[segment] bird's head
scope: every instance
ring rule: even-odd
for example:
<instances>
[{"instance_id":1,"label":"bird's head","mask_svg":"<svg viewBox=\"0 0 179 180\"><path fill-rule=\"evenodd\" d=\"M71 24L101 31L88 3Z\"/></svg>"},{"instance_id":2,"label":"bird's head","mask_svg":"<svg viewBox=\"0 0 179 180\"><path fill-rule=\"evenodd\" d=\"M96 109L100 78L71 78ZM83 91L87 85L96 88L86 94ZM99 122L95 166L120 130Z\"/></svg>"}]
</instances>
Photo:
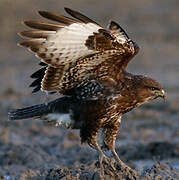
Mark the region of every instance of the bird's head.
<instances>
[{"instance_id":1,"label":"bird's head","mask_svg":"<svg viewBox=\"0 0 179 180\"><path fill-rule=\"evenodd\" d=\"M134 81L138 82L136 84L137 94L136 94L138 98L141 102L142 103L144 103L157 98L160 97L164 99L166 99L166 94L164 90L160 84L161 83L159 83L155 80L151 78L142 76L136 76L136 80Z\"/></svg>"}]
</instances>

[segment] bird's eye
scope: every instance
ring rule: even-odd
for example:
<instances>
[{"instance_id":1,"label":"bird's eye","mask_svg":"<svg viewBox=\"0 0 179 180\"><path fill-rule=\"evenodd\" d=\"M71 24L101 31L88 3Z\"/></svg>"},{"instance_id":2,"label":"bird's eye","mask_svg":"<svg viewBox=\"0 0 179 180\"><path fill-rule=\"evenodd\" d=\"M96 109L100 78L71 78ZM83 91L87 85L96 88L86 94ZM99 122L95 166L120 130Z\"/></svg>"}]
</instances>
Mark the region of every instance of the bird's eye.
<instances>
[{"instance_id":1,"label":"bird's eye","mask_svg":"<svg viewBox=\"0 0 179 180\"><path fill-rule=\"evenodd\" d=\"M153 92L155 89L154 87L150 87L150 88Z\"/></svg>"},{"instance_id":2,"label":"bird's eye","mask_svg":"<svg viewBox=\"0 0 179 180\"><path fill-rule=\"evenodd\" d=\"M159 90L158 88L154 87L149 87L152 91Z\"/></svg>"}]
</instances>

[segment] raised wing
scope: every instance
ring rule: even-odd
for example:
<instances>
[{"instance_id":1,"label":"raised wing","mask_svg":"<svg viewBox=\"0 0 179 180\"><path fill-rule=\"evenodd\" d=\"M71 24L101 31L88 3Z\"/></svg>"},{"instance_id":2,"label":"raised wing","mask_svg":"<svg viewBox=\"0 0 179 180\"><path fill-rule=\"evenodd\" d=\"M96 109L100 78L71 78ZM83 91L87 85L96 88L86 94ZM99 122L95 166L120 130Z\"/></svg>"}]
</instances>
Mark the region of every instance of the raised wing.
<instances>
[{"instance_id":1,"label":"raised wing","mask_svg":"<svg viewBox=\"0 0 179 180\"><path fill-rule=\"evenodd\" d=\"M39 14L44 17L62 24L55 24L37 21L25 21L24 23L28 26L38 30L33 30L25 31L18 34L24 37L33 38L23 41L18 44L25 47L36 53L36 55L42 59L42 61L52 66L57 67L60 65L69 63L80 57L96 52L95 50L91 50L86 47L85 43L89 36L98 31L101 27L95 23L87 19L81 15L80 20L76 20L64 16L49 12L39 11ZM75 12L65 9L72 14Z\"/></svg>"},{"instance_id":2,"label":"raised wing","mask_svg":"<svg viewBox=\"0 0 179 180\"><path fill-rule=\"evenodd\" d=\"M73 88L77 84L81 82L88 77L98 77L102 71L98 71L98 75L95 74L98 67L106 61L110 61L114 56L116 61L121 61L119 69L124 65L125 69L129 60L136 52L134 44L128 37L124 30L120 26L113 22L110 23L109 30L102 29L102 27L92 20L78 12L67 8L65 8L66 12L75 18L75 19L49 12L43 11L38 12L40 15L48 19L58 22L60 24L35 21L25 21L24 23L28 26L34 29L19 33L21 36L30 38L19 43L19 45L26 47L37 55L41 60L45 66L41 69L34 73L31 77L36 79L30 86L35 87L34 92L38 91L41 87L41 90L54 91L58 91L62 94L66 89ZM106 71L109 69L107 66Z\"/></svg>"}]
</instances>

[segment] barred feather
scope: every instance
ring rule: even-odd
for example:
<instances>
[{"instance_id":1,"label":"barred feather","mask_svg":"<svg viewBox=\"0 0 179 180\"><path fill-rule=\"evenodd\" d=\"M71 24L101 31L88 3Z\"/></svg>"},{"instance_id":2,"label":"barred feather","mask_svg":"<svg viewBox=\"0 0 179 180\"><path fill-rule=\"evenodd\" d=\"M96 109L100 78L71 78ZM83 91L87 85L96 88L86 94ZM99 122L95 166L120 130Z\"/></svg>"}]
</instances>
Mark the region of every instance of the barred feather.
<instances>
[{"instance_id":1,"label":"barred feather","mask_svg":"<svg viewBox=\"0 0 179 180\"><path fill-rule=\"evenodd\" d=\"M121 60L125 66L134 54L134 49L132 43L127 44L129 39L124 30L116 23L112 21L109 26L109 30L104 29L94 21L82 14L69 8L65 8L66 12L74 18L68 17L54 13L45 11L39 11L39 14L43 17L56 22L60 23L60 24L37 21L25 21L24 24L33 29L19 33L20 36L30 38L19 43L19 45L27 48L36 54L41 60L45 64L46 68L40 70L30 76L35 79L30 86L35 88L33 92L40 90L45 91L55 91L59 90L60 94L74 87L79 83L86 80L86 78L94 76L101 77L107 72L95 69L99 68L105 60L107 65L113 58L119 62L115 64L120 64ZM128 57L126 61L122 61L122 55L125 56L125 53ZM110 66L105 68L108 70L113 67ZM93 59L88 57L93 56ZM98 74L94 73L98 72Z\"/></svg>"}]
</instances>

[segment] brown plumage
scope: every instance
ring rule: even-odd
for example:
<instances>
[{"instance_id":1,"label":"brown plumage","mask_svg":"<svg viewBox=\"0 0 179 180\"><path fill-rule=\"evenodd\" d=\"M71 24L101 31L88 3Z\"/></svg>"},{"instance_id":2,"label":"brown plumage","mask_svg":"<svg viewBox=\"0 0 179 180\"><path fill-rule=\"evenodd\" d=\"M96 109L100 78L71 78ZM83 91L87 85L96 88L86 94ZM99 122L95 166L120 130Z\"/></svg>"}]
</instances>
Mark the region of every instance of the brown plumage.
<instances>
[{"instance_id":1,"label":"brown plumage","mask_svg":"<svg viewBox=\"0 0 179 180\"><path fill-rule=\"evenodd\" d=\"M141 75L133 75L127 72L126 68L130 60L138 53L139 49L138 45L130 39L124 30L116 23L112 21L106 30L92 20L78 12L65 8L66 12L71 15L74 19L53 13L40 10L39 14L44 17L58 23L49 23L37 21L25 21L25 25L34 29L22 32L19 34L24 37L30 38L19 43L19 45L24 46L36 54L41 60L40 66L44 66L30 77L35 79L30 86L34 88L33 92L40 90L50 92L59 92L63 97L51 102L9 112L9 120L37 117L55 125L60 125L80 130L81 141L86 142L92 147L98 150L101 155L101 159L100 163L102 167L103 151L110 150L119 163L123 164L115 151L115 142L120 123L121 116L125 113L142 104L158 97L165 97L164 91L159 83L152 79ZM98 146L97 137L101 128L102 130L102 144Z\"/></svg>"}]
</instances>

